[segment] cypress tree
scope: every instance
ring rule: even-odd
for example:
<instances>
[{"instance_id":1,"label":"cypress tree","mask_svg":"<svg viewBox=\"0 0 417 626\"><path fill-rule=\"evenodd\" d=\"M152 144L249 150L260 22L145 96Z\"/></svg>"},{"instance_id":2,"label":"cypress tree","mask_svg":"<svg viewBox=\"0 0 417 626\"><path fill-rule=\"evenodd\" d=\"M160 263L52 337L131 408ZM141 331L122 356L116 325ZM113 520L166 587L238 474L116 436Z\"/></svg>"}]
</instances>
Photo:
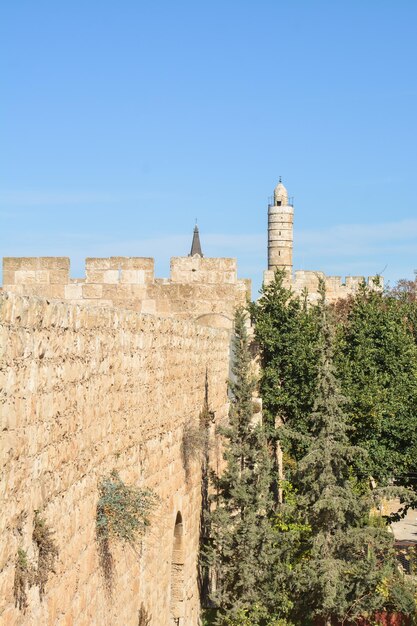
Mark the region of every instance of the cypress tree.
<instances>
[{"instance_id":1,"label":"cypress tree","mask_svg":"<svg viewBox=\"0 0 417 626\"><path fill-rule=\"evenodd\" d=\"M332 334L326 316L324 302L320 304L321 320L321 354L319 362L316 399L311 419L311 432L306 453L299 462L295 478L299 494L299 506L312 532L306 539L305 558L296 566L297 587L296 591L297 603L295 611L297 622L305 624L308 619L321 619L326 626L331 626L333 620L353 620L360 616L371 616L378 609L400 609L409 614L414 608L413 594L399 578L393 548L393 538L384 527L375 527L370 522L370 511L373 504L369 493L364 495L359 491L352 474L352 468L357 459L366 457L366 451L362 448L351 444L349 437L348 416L344 413L345 400L341 394L333 364Z\"/></svg>"},{"instance_id":2,"label":"cypress tree","mask_svg":"<svg viewBox=\"0 0 417 626\"><path fill-rule=\"evenodd\" d=\"M213 494L212 499L213 507L209 517L210 527L210 542L205 551L205 559L214 574L215 588L212 593L212 599L218 609L215 623L219 625L245 623L256 625L272 624L271 617L278 610L282 615L288 607L287 599L282 588L281 574L277 568L277 541L270 519L275 507L270 489L271 479L271 465L267 442L262 424L253 422L253 394L255 387L251 366L251 358L244 311L239 309L235 317L235 333L233 343L233 356L232 379L229 384L231 401L228 425L221 429L224 443L224 455L225 467L223 473L212 475Z\"/></svg>"}]
</instances>

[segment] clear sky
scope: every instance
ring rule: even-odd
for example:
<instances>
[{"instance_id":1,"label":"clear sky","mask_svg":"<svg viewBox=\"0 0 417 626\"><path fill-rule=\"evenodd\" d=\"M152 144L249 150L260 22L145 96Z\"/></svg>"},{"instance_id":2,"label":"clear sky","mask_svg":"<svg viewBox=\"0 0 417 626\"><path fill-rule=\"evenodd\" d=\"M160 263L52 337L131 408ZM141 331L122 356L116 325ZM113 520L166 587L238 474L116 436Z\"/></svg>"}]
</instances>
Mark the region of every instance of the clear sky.
<instances>
[{"instance_id":1,"label":"clear sky","mask_svg":"<svg viewBox=\"0 0 417 626\"><path fill-rule=\"evenodd\" d=\"M257 292L266 263L266 205L280 174L296 204L294 269L322 270L334 274L371 274L383 271L392 284L398 277L412 277L417 264L417 2L413 0L152 0L3 0L0 9L0 256L58 255L72 257L72 276L83 276L83 257L118 255L155 256L158 276L168 276L170 256L188 255L194 224L197 217L206 256L237 256L241 277L252 277Z\"/></svg>"}]
</instances>

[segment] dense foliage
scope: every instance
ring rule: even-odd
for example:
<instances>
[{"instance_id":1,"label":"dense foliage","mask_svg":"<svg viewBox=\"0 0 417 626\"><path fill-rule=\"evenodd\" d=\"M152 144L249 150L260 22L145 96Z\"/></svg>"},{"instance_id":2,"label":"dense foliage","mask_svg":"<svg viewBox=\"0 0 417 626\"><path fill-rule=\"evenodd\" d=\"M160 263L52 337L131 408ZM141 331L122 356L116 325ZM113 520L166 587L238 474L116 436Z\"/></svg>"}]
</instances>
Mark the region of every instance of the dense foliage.
<instances>
[{"instance_id":1,"label":"dense foliage","mask_svg":"<svg viewBox=\"0 0 417 626\"><path fill-rule=\"evenodd\" d=\"M400 611L408 616L415 611L413 588L398 572L392 537L381 517L376 525L373 514L387 483L412 484L417 447L417 301L415 285L404 281L387 293L362 286L355 296L329 307L322 287L320 303L308 306L306 294L299 298L286 286L284 273L279 272L250 309L261 360L260 390L263 403L263 424L253 423L252 398L255 387L251 374L250 355L243 311L238 311L235 322L234 359L229 424L223 431L225 468L222 474L212 476L213 502L208 517L209 539L206 543L205 562L216 579L211 596L215 606L209 622L218 626L305 626L320 623L328 625L337 621L355 623L360 616L372 620L378 611ZM280 448L284 449L284 462L279 463ZM277 478L283 465L285 480ZM370 489L375 480L379 489Z\"/></svg>"},{"instance_id":2,"label":"dense foliage","mask_svg":"<svg viewBox=\"0 0 417 626\"><path fill-rule=\"evenodd\" d=\"M317 374L318 346L318 333L317 312L315 308L307 307L306 297L298 298L285 285L285 276L283 272L278 271L273 282L262 290L261 297L251 310L253 320L255 324L256 338L260 347L262 368L260 387L264 411L264 418L272 433L277 425L282 424L297 425L298 430L308 432L307 419L313 406Z\"/></svg>"},{"instance_id":3,"label":"dense foliage","mask_svg":"<svg viewBox=\"0 0 417 626\"><path fill-rule=\"evenodd\" d=\"M409 305L406 310L403 302L389 294L368 290L364 286L351 301L346 315L337 326L338 343L336 353L336 363L343 390L347 398L347 410L350 422L353 427L351 440L365 447L369 452L367 466L362 470L380 480L396 477L406 479L408 474L413 471L417 454L417 347L408 316L414 309Z\"/></svg>"},{"instance_id":4,"label":"dense foliage","mask_svg":"<svg viewBox=\"0 0 417 626\"><path fill-rule=\"evenodd\" d=\"M96 527L98 537L104 537L117 539L134 546L139 538L143 535L150 522L150 515L158 500L156 495L151 489L143 489L133 486L127 485L122 481L117 472L113 471L108 477L103 478L99 486L99 499L97 505Z\"/></svg>"},{"instance_id":5,"label":"dense foliage","mask_svg":"<svg viewBox=\"0 0 417 626\"><path fill-rule=\"evenodd\" d=\"M370 492L358 493L356 481L352 478L352 468L357 459L368 457L365 449L352 445L349 436L348 416L344 411L346 400L341 394L334 370L331 331L326 319L326 310L321 303L321 345L316 395L306 453L298 463L294 478L299 493L298 504L311 531L306 540L305 558L296 565L296 600L295 614L298 624L309 618L320 618L330 626L334 617L342 621L372 615L379 609L393 609L411 613L414 608L413 594L400 577L396 564L392 535L383 527L376 527L370 523L370 512L375 503Z\"/></svg>"},{"instance_id":6,"label":"dense foliage","mask_svg":"<svg viewBox=\"0 0 417 626\"><path fill-rule=\"evenodd\" d=\"M404 280L398 288L390 292L370 290L364 285L355 296L332 307L331 312L336 334L335 365L343 393L347 400L346 409L348 421L352 428L349 432L350 441L369 450L367 460L355 467L358 477L365 480L370 475L381 482L394 478L402 484L409 484L417 452L417 307L414 290ZM298 433L307 434L311 427L309 420L316 392L319 345L319 319L317 306L306 307L305 298L298 297L285 287L283 272L277 272L273 283L265 288L253 311L262 364L261 390L265 415L270 425L285 423ZM293 438L291 442L281 435L282 444L289 455L288 460L300 458L304 452L303 439Z\"/></svg>"}]
</instances>

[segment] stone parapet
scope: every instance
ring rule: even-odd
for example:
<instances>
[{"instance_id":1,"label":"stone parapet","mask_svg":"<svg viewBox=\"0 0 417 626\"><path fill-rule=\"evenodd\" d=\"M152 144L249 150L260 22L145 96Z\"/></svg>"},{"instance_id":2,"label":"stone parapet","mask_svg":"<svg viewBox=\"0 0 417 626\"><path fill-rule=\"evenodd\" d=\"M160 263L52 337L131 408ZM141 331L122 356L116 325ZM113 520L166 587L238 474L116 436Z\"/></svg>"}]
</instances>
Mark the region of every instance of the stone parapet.
<instances>
[{"instance_id":1,"label":"stone parapet","mask_svg":"<svg viewBox=\"0 0 417 626\"><path fill-rule=\"evenodd\" d=\"M341 276L327 276L321 271L296 270L293 277L288 271L286 275L287 279L284 284L287 288L291 288L298 296L306 291L309 302L313 303L318 301L319 297L319 284L320 280L324 281L326 292L326 297L328 302L333 302L355 294L361 284L365 284L372 289L378 290L383 288L383 277L368 277L367 281L363 276L346 276L345 281L343 281ZM264 273L264 284L268 285L274 280L274 270L266 270Z\"/></svg>"},{"instance_id":2,"label":"stone parapet","mask_svg":"<svg viewBox=\"0 0 417 626\"><path fill-rule=\"evenodd\" d=\"M4 274L4 290L12 293L69 301L77 304L88 303L103 307L112 306L171 317L199 320L205 319L212 321L218 316L215 326L231 328L235 308L250 299L250 282L238 280L236 258L211 258L191 257L176 257L171 260L171 274L169 279L160 279L154 277L154 259L142 257L86 258L86 275L84 279L70 279L70 260L66 257L5 258L3 262Z\"/></svg>"},{"instance_id":3,"label":"stone parapet","mask_svg":"<svg viewBox=\"0 0 417 626\"><path fill-rule=\"evenodd\" d=\"M204 284L236 284L237 280L237 261L233 258L217 258L201 257L196 255L192 257L173 257L171 260L171 269L170 278L173 283L194 283L198 282Z\"/></svg>"}]
</instances>

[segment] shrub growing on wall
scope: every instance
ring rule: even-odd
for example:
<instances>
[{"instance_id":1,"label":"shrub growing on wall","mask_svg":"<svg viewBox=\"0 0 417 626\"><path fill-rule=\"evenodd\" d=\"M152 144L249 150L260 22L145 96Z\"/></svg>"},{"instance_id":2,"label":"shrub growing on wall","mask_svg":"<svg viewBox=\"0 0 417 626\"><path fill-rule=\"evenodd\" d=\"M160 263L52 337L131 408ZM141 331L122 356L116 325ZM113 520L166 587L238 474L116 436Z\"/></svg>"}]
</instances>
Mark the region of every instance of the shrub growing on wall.
<instances>
[{"instance_id":1,"label":"shrub growing on wall","mask_svg":"<svg viewBox=\"0 0 417 626\"><path fill-rule=\"evenodd\" d=\"M20 548L19 547L16 558L13 594L14 594L15 606L24 612L28 606L27 595L27 589L33 584L34 578L34 573L32 565L29 563L27 553L24 549Z\"/></svg>"},{"instance_id":2,"label":"shrub growing on wall","mask_svg":"<svg viewBox=\"0 0 417 626\"><path fill-rule=\"evenodd\" d=\"M16 556L15 569L14 586L13 590L15 602L15 606L24 612L28 606L27 595L27 589L33 586L38 586L40 599L42 601L45 594L45 588L50 575L54 570L55 561L58 556L58 549L53 538L53 533L47 524L45 519L40 515L39 511L35 511L32 536L32 540L35 544L37 549L37 562L36 566L30 561L26 550L19 548Z\"/></svg>"},{"instance_id":3,"label":"shrub growing on wall","mask_svg":"<svg viewBox=\"0 0 417 626\"><path fill-rule=\"evenodd\" d=\"M112 471L109 475L102 479L99 485L99 498L96 513L96 532L99 549L100 562L106 581L107 586L110 591L113 571L113 561L110 549L110 541L116 540L135 548L150 524L150 515L159 500L157 496L151 489L141 489L137 487L126 485L121 479L116 471Z\"/></svg>"},{"instance_id":4,"label":"shrub growing on wall","mask_svg":"<svg viewBox=\"0 0 417 626\"><path fill-rule=\"evenodd\" d=\"M198 420L189 420L184 424L182 436L181 451L182 461L187 480L189 479L192 461L202 461L210 446L209 429L210 424L213 420L213 414L209 409L207 405L207 400L205 400L204 406L199 416Z\"/></svg>"},{"instance_id":5,"label":"shrub growing on wall","mask_svg":"<svg viewBox=\"0 0 417 626\"><path fill-rule=\"evenodd\" d=\"M38 559L36 575L36 583L39 587L39 593L41 601L45 592L45 587L50 574L54 572L54 567L55 561L58 555L58 550L53 538L53 533L48 526L44 518L41 517L37 510L35 514L32 538L38 549Z\"/></svg>"}]
</instances>

